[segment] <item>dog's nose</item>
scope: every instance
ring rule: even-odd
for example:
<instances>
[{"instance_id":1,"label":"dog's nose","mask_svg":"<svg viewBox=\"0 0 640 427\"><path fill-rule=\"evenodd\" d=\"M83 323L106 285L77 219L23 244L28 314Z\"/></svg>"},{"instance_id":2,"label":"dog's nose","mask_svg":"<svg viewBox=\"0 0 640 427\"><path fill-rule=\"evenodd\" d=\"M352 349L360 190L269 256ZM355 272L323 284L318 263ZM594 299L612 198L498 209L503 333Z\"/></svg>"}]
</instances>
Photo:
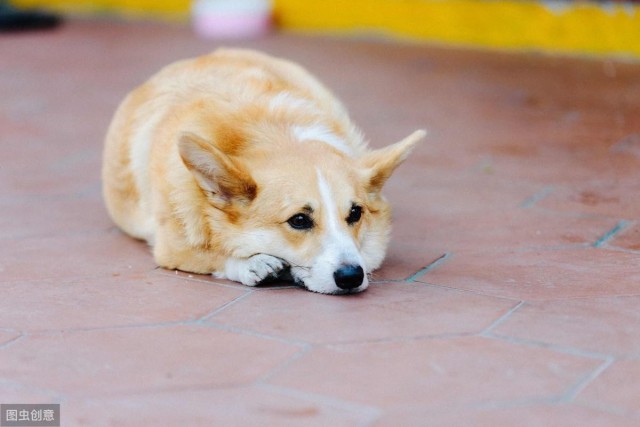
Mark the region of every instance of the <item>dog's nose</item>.
<instances>
[{"instance_id":1,"label":"dog's nose","mask_svg":"<svg viewBox=\"0 0 640 427\"><path fill-rule=\"evenodd\" d=\"M364 278L364 272L361 266L357 265L346 265L341 267L334 272L334 279L336 284L339 288L347 290L352 289L359 287L362 283Z\"/></svg>"}]
</instances>

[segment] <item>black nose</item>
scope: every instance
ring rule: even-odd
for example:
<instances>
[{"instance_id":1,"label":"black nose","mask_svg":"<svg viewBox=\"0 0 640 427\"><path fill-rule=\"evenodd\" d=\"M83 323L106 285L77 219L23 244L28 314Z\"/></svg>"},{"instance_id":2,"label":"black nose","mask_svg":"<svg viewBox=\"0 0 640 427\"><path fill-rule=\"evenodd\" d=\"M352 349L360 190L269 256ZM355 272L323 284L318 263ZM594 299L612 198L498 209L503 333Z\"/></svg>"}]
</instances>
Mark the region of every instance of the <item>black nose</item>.
<instances>
[{"instance_id":1,"label":"black nose","mask_svg":"<svg viewBox=\"0 0 640 427\"><path fill-rule=\"evenodd\" d=\"M334 279L336 284L339 288L347 290L352 289L359 287L362 283L364 278L364 272L361 266L357 265L345 265L340 268L334 272Z\"/></svg>"}]
</instances>

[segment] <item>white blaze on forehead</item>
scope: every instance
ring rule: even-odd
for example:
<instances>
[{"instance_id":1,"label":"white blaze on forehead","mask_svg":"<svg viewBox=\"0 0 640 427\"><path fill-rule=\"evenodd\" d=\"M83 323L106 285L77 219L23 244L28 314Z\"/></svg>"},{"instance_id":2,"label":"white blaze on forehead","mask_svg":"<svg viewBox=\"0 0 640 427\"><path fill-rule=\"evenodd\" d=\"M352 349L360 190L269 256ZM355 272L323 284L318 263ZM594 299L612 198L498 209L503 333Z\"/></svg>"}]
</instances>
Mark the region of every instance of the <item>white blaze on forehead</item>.
<instances>
[{"instance_id":1,"label":"white blaze on forehead","mask_svg":"<svg viewBox=\"0 0 640 427\"><path fill-rule=\"evenodd\" d=\"M289 92L281 92L273 96L269 101L269 107L271 112L275 112L279 110L283 110L287 111L292 110L313 110L313 104L309 100L297 97Z\"/></svg>"},{"instance_id":2,"label":"white blaze on forehead","mask_svg":"<svg viewBox=\"0 0 640 427\"><path fill-rule=\"evenodd\" d=\"M343 224L344 220L339 215L334 196L330 186L320 171L316 169L318 181L318 187L322 202L322 210L324 214L325 229L324 244L323 250L331 257L336 264L336 268L341 264L362 264L361 258L358 250L352 237L344 228Z\"/></svg>"},{"instance_id":3,"label":"white blaze on forehead","mask_svg":"<svg viewBox=\"0 0 640 427\"><path fill-rule=\"evenodd\" d=\"M335 282L335 272L340 268L346 265L360 265L366 272L366 267L353 238L337 206L335 196L330 184L320 170L316 167L317 183L322 207L318 210L322 215L323 233L320 253L315 257L304 281L305 286L310 290L323 293L333 293L341 291ZM356 289L360 291L366 289L368 285L368 279L365 274L362 284Z\"/></svg>"},{"instance_id":4,"label":"white blaze on forehead","mask_svg":"<svg viewBox=\"0 0 640 427\"><path fill-rule=\"evenodd\" d=\"M325 125L317 123L308 125L292 126L291 131L295 139L301 142L312 140L323 142L348 155L353 156L355 151L346 143L344 139L337 135ZM280 112L289 113L303 113L307 115L317 115L319 108L312 100L299 97L289 92L284 91L277 94L270 99L268 105L271 113L276 113Z\"/></svg>"},{"instance_id":5,"label":"white blaze on forehead","mask_svg":"<svg viewBox=\"0 0 640 427\"><path fill-rule=\"evenodd\" d=\"M292 131L296 139L300 141L310 140L323 142L346 154L351 156L354 154L353 151L345 141L325 126L320 124L314 124L316 125L304 126L296 126L292 127Z\"/></svg>"}]
</instances>

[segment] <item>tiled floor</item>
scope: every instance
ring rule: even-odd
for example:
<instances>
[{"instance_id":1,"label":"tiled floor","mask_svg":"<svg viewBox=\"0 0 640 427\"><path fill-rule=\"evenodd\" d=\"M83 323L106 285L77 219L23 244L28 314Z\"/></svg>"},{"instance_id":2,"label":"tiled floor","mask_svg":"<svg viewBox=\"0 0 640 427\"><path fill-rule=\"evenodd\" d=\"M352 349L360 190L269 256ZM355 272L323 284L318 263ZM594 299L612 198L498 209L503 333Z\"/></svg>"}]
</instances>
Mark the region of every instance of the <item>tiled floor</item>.
<instances>
[{"instance_id":1,"label":"tiled floor","mask_svg":"<svg viewBox=\"0 0 640 427\"><path fill-rule=\"evenodd\" d=\"M393 178L385 191L395 207L395 233L385 265L372 276L376 282L366 293L350 297L322 296L283 285L252 289L212 278L156 269L148 249L115 229L102 206L99 177L102 139L113 110L125 93L165 63L213 50L217 43L195 39L185 26L72 21L56 32L1 36L0 54L0 403L61 403L63 425L164 426L226 425L420 426L639 426L640 418L640 64L487 53L391 43L284 35L241 44L294 59L315 72L345 101L374 146L390 143L423 126L432 133Z\"/></svg>"}]
</instances>

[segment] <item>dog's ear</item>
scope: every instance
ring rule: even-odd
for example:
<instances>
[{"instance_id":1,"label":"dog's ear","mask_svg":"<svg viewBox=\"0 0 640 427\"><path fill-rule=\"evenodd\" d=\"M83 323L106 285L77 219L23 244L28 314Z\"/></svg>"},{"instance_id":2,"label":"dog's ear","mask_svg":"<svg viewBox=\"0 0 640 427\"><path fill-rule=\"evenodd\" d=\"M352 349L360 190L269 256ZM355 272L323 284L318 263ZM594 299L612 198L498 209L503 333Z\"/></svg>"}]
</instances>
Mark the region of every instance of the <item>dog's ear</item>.
<instances>
[{"instance_id":1,"label":"dog's ear","mask_svg":"<svg viewBox=\"0 0 640 427\"><path fill-rule=\"evenodd\" d=\"M213 145L200 137L192 133L185 132L181 136L178 143L179 152L183 162L193 175L200 187L205 191L209 193L213 201L224 206L234 202L249 203L255 198L257 191L257 185L244 167L236 162Z\"/></svg>"},{"instance_id":2,"label":"dog's ear","mask_svg":"<svg viewBox=\"0 0 640 427\"><path fill-rule=\"evenodd\" d=\"M418 141L419 141L426 135L426 131L422 130L418 130L402 140L396 143L380 149L372 151L365 155L359 159L359 165L364 174L365 180L365 185L369 193L376 193L380 192L384 184L398 166L407 158Z\"/></svg>"}]
</instances>

